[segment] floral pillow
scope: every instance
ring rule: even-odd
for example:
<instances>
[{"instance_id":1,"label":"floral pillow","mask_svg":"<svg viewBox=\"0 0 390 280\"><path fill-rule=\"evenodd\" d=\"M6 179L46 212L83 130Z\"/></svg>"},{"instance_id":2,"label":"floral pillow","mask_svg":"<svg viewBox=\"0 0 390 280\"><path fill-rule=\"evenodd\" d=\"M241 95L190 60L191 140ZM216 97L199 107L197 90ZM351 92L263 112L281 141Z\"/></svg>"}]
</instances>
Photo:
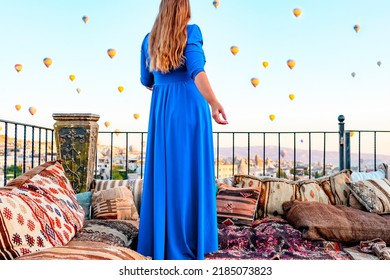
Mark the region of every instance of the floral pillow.
<instances>
[{"instance_id":1,"label":"floral pillow","mask_svg":"<svg viewBox=\"0 0 390 280\"><path fill-rule=\"evenodd\" d=\"M64 170L60 161L51 161L43 164L32 169L9 182L4 188L0 188L0 259L13 259L17 257L47 248L66 245L71 239L83 226L84 212L82 208L78 203L75 194L71 185L65 174Z\"/></svg>"}]
</instances>

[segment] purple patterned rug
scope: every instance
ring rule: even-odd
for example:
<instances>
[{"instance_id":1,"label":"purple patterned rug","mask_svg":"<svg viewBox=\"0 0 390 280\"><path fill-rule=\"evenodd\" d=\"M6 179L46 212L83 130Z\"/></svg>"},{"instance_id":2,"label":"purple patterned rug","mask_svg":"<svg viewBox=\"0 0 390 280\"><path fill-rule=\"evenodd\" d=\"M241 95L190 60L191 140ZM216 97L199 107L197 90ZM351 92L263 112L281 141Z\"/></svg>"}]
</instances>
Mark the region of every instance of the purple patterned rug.
<instances>
[{"instance_id":1,"label":"purple patterned rug","mask_svg":"<svg viewBox=\"0 0 390 280\"><path fill-rule=\"evenodd\" d=\"M276 218L265 218L267 219L258 220L251 226L241 226L218 224L219 249L215 252L205 255L205 260L220 259L246 259L251 260L256 259L303 260L349 260L353 258L345 251L340 243L325 241L312 241L302 238L301 232L290 225L285 220Z\"/></svg>"}]
</instances>

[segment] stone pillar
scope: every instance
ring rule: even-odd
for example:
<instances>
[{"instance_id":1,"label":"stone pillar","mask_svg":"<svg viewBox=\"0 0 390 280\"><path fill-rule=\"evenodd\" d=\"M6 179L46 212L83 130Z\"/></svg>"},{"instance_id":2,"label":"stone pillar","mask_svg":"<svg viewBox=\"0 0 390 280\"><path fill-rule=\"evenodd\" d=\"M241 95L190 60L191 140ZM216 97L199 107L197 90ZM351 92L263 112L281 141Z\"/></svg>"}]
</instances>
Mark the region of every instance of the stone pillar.
<instances>
[{"instance_id":1,"label":"stone pillar","mask_svg":"<svg viewBox=\"0 0 390 280\"><path fill-rule=\"evenodd\" d=\"M96 159L98 130L98 121L100 117L99 115L84 113L53 113L53 119L55 120L54 129L57 152L57 158L63 160L63 164L66 174L72 185L75 193L78 193L87 191L93 179Z\"/></svg>"}]
</instances>

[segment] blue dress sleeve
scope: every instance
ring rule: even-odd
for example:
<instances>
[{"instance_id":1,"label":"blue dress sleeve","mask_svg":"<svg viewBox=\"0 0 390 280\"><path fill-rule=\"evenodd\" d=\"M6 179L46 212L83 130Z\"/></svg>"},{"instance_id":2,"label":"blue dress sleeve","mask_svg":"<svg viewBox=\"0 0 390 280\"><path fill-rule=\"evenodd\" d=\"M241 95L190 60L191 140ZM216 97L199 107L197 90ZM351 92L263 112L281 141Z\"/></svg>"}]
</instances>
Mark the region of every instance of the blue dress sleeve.
<instances>
[{"instance_id":1,"label":"blue dress sleeve","mask_svg":"<svg viewBox=\"0 0 390 280\"><path fill-rule=\"evenodd\" d=\"M203 41L202 34L200 28L196 25L190 25L188 31L188 35L187 44L185 49L184 54L186 61L186 66L189 73L192 79L195 79L196 75L201 72L204 72L204 68L206 61L204 53L202 46L203 46Z\"/></svg>"},{"instance_id":2,"label":"blue dress sleeve","mask_svg":"<svg viewBox=\"0 0 390 280\"><path fill-rule=\"evenodd\" d=\"M140 71L141 76L140 80L142 84L144 86L152 88L154 84L154 76L152 72L150 72L148 65L149 58L148 53L148 41L149 33L144 39L142 44L141 51Z\"/></svg>"}]
</instances>

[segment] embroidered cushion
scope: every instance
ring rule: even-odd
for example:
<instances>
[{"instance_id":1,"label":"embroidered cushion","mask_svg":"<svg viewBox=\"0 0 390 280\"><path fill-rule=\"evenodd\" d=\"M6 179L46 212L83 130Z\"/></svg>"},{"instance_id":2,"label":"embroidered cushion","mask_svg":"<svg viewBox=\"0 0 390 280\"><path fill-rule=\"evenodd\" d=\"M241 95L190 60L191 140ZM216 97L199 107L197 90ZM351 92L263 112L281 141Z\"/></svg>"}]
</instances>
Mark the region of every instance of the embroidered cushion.
<instances>
[{"instance_id":1,"label":"embroidered cushion","mask_svg":"<svg viewBox=\"0 0 390 280\"><path fill-rule=\"evenodd\" d=\"M367 211L382 214L390 213L390 181L385 178L381 179L371 179L354 182L350 182L349 186L353 195L367 210Z\"/></svg>"},{"instance_id":2,"label":"embroidered cushion","mask_svg":"<svg viewBox=\"0 0 390 280\"><path fill-rule=\"evenodd\" d=\"M138 220L139 218L138 212L134 203L133 197L132 193L127 186L119 186L117 187L111 188L93 192L92 198L93 218L98 219L108 219L131 220Z\"/></svg>"},{"instance_id":3,"label":"embroidered cushion","mask_svg":"<svg viewBox=\"0 0 390 280\"><path fill-rule=\"evenodd\" d=\"M71 185L65 174L64 170L60 161L54 161L45 163L34 168L7 183L6 187L0 188L0 259L11 259L47 248L66 245L71 239L83 226L84 212L82 208L78 203L75 194Z\"/></svg>"},{"instance_id":4,"label":"embroidered cushion","mask_svg":"<svg viewBox=\"0 0 390 280\"><path fill-rule=\"evenodd\" d=\"M234 182L236 187L241 188L259 187L261 182L261 178L255 176L238 174L234 176Z\"/></svg>"},{"instance_id":5,"label":"embroidered cushion","mask_svg":"<svg viewBox=\"0 0 390 280\"><path fill-rule=\"evenodd\" d=\"M335 205L348 205L350 190L348 184L350 181L351 174L351 170L345 169L334 174L326 176L316 179L320 186L329 198L330 204Z\"/></svg>"},{"instance_id":6,"label":"embroidered cushion","mask_svg":"<svg viewBox=\"0 0 390 280\"><path fill-rule=\"evenodd\" d=\"M260 188L240 188L232 187L225 185L221 185L218 190L217 197L217 212L218 222L227 224L244 225L249 225L255 220L256 216L256 211L260 192Z\"/></svg>"}]
</instances>

